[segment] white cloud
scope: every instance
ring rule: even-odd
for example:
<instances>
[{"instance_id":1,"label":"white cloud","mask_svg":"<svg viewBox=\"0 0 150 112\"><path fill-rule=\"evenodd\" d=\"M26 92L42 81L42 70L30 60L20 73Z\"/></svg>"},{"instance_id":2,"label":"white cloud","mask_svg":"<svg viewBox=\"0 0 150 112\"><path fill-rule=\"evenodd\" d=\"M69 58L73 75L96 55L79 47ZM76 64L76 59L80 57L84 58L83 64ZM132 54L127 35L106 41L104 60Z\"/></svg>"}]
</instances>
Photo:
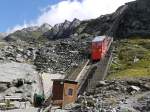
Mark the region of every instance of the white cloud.
<instances>
[{"instance_id":1,"label":"white cloud","mask_svg":"<svg viewBox=\"0 0 150 112\"><path fill-rule=\"evenodd\" d=\"M105 14L114 12L117 8L125 3L131 1L135 1L133 0L81 0L83 1L75 0L64 0L66 1L62 1L54 5L49 5L47 8L43 9L41 15L36 19L38 20L33 21L28 24L20 25L18 25L11 29L9 29L9 33L10 32L26 27L33 25L40 25L44 23L49 23L50 25L54 25L58 23L60 23L67 19L68 20L74 20L72 19L77 18L81 20L88 19L90 19L98 17Z\"/></svg>"}]
</instances>

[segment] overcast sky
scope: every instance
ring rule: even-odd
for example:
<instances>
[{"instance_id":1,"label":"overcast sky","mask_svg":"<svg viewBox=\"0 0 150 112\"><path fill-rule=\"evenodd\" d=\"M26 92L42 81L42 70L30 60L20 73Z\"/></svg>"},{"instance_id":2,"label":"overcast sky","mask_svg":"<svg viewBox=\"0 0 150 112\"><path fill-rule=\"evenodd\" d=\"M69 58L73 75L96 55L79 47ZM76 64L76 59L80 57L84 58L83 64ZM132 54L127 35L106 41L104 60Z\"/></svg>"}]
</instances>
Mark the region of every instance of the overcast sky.
<instances>
[{"instance_id":1,"label":"overcast sky","mask_svg":"<svg viewBox=\"0 0 150 112\"><path fill-rule=\"evenodd\" d=\"M0 32L5 32L3 31L11 32L26 27L36 25L40 25L44 23L48 23L53 26L54 25L58 23L60 23L67 19L71 21L75 18L82 20L86 19L90 19L98 17L102 15L114 12L117 8L125 3L131 1L135 1L133 0L1 0L0 7L0 18L1 16L0 23L1 23L0 28Z\"/></svg>"}]
</instances>

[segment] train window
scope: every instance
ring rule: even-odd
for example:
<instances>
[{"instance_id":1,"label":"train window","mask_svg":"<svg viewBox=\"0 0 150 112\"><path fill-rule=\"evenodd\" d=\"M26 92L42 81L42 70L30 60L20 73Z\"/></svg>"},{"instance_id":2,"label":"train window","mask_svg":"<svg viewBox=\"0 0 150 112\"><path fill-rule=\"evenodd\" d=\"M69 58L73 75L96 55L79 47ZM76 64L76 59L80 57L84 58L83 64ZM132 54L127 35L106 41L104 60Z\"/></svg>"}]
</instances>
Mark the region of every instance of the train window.
<instances>
[{"instance_id":1,"label":"train window","mask_svg":"<svg viewBox=\"0 0 150 112\"><path fill-rule=\"evenodd\" d=\"M73 89L69 88L67 92L68 97L69 96L72 96L73 94Z\"/></svg>"}]
</instances>

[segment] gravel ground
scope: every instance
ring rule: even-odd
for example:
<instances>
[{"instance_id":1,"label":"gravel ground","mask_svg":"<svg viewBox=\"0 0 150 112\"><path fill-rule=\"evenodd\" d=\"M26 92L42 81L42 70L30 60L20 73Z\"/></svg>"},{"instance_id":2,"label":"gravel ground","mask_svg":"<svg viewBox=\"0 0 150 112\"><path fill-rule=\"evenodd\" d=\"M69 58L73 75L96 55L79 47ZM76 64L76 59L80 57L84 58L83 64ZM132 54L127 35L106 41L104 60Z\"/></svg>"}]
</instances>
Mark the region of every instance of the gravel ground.
<instances>
[{"instance_id":1,"label":"gravel ground","mask_svg":"<svg viewBox=\"0 0 150 112\"><path fill-rule=\"evenodd\" d=\"M0 63L0 72L1 70L0 77L1 75L0 82L0 99L4 99L2 98L7 95L14 97L16 96L20 98L27 98L31 100L29 101L33 101L33 97L34 93L41 94L43 93L42 89L44 89L44 93L46 98L48 98L51 93L52 85L53 84L51 79L55 79L62 78L65 76L60 74L43 73L42 75L37 72L35 68L35 66L25 63L12 62L8 62L6 63ZM38 109L33 107L29 102L25 105L27 106L25 109L23 102L16 101L14 102L10 102L14 104L16 108L21 108L19 109L4 111L7 112L37 112ZM24 84L18 85L19 80L20 81L24 81ZM1 109L0 112L2 111L3 112ZM9 84L9 88L8 86Z\"/></svg>"},{"instance_id":2,"label":"gravel ground","mask_svg":"<svg viewBox=\"0 0 150 112\"><path fill-rule=\"evenodd\" d=\"M1 63L0 66L0 72L1 70L0 77L1 77L0 80L2 82L10 82L14 80L15 79L23 78L23 79L28 75L26 74L31 74L29 77L33 78L34 80L34 78L37 74L37 71L35 71L35 67L32 65L24 63L10 62L6 63Z\"/></svg>"},{"instance_id":3,"label":"gravel ground","mask_svg":"<svg viewBox=\"0 0 150 112\"><path fill-rule=\"evenodd\" d=\"M79 96L77 103L77 104L72 105L74 106L73 111L78 112L94 112L98 111L111 112L149 112L150 110L150 104L149 106L150 98L150 79L131 79L127 80L123 80L105 81L100 81L97 85L97 87L89 91L88 91L83 95Z\"/></svg>"}]
</instances>

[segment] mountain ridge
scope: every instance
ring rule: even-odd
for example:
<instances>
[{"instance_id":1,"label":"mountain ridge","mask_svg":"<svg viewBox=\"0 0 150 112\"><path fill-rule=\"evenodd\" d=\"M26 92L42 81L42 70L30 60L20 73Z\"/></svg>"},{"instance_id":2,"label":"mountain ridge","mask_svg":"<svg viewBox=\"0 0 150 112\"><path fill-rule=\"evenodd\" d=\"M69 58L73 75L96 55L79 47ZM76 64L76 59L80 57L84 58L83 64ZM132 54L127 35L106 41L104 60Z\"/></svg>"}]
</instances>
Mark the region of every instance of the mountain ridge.
<instances>
[{"instance_id":1,"label":"mountain ridge","mask_svg":"<svg viewBox=\"0 0 150 112\"><path fill-rule=\"evenodd\" d=\"M112 36L116 38L126 38L134 36L139 36L146 37L150 35L150 16L149 18L150 13L150 9L149 7L150 5L147 0L139 0L131 2L125 4L125 5L120 6L114 13L103 15L95 19L81 21L75 18L72 22L65 20L64 23L56 24L56 25L52 27L48 24L44 24L48 27L46 30L39 29L45 26L43 25L44 26L36 27L37 26L25 28L21 30L15 32L9 35L5 38L6 41L20 39L25 41L29 39L30 40L37 40L38 38L42 39L54 39L65 38L76 37L76 36L80 38L82 35L89 36L104 35L108 35Z\"/></svg>"}]
</instances>

